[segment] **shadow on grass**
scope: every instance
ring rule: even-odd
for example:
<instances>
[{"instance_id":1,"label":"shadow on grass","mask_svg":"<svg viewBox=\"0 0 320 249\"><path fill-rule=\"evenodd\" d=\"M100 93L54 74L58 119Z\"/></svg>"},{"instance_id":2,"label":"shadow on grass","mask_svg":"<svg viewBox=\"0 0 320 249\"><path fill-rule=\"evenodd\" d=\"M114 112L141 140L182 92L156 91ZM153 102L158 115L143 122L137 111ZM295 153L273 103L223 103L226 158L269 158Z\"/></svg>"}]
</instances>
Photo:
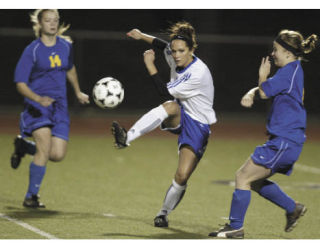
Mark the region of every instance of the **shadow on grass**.
<instances>
[{"instance_id":1,"label":"shadow on grass","mask_svg":"<svg viewBox=\"0 0 320 249\"><path fill-rule=\"evenodd\" d=\"M36 218L49 218L53 216L59 215L61 212L53 210L41 209L23 208L19 208L11 206L5 206L4 209L9 210L5 212L8 216L19 219L26 219L31 218L29 219Z\"/></svg>"},{"instance_id":2,"label":"shadow on grass","mask_svg":"<svg viewBox=\"0 0 320 249\"><path fill-rule=\"evenodd\" d=\"M159 228L159 234L147 235L137 235L133 234L117 233L107 233L102 235L102 236L115 238L113 237L119 237L121 240L121 237L126 238L148 239L209 239L209 237L202 234L194 233L187 232L180 229L170 228ZM173 232L169 234L165 233L161 233L162 229L163 230Z\"/></svg>"},{"instance_id":3,"label":"shadow on grass","mask_svg":"<svg viewBox=\"0 0 320 249\"><path fill-rule=\"evenodd\" d=\"M118 216L111 219L125 220L134 223L142 223L147 226L151 229L157 230L158 234L154 234L150 235L146 234L140 235L136 234L122 233L105 233L100 236L107 238L105 239L112 238L116 238L123 239L127 238L128 239L132 238L143 239L209 239L209 237L202 233L195 233L189 232L176 228L169 227L167 228L157 228L153 226L152 219L142 219L130 217L122 216ZM195 224L186 223L178 221L175 221L175 226L181 226L186 228L190 228L194 229L198 227L200 231L204 230L208 230L210 229L206 226ZM163 233L164 230L168 233Z\"/></svg>"}]
</instances>

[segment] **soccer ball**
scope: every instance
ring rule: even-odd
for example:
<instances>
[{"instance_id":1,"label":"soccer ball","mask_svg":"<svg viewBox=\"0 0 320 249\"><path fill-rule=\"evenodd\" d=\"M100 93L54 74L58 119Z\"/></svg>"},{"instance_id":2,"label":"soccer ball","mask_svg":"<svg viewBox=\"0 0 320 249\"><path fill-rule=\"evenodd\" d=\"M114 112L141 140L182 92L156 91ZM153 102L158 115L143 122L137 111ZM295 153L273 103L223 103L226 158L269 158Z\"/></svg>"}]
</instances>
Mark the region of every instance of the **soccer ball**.
<instances>
[{"instance_id":1,"label":"soccer ball","mask_svg":"<svg viewBox=\"0 0 320 249\"><path fill-rule=\"evenodd\" d=\"M123 100L124 96L124 89L122 85L118 80L111 77L107 77L99 80L94 86L92 94L93 96L94 102L100 107L104 109L107 108L114 108L118 106Z\"/></svg>"}]
</instances>

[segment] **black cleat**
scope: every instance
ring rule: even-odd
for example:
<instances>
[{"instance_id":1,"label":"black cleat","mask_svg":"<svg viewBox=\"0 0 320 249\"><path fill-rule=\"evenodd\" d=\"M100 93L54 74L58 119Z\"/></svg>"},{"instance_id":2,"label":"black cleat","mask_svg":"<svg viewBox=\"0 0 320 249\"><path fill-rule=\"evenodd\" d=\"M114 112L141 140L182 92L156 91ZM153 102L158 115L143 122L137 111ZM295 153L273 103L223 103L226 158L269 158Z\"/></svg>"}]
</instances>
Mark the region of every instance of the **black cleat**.
<instances>
[{"instance_id":1,"label":"black cleat","mask_svg":"<svg viewBox=\"0 0 320 249\"><path fill-rule=\"evenodd\" d=\"M296 225L297 225L298 221L298 219L306 213L307 209L303 204L297 203L295 209L293 213L286 214L287 222L285 229L285 232L291 232Z\"/></svg>"},{"instance_id":2,"label":"black cleat","mask_svg":"<svg viewBox=\"0 0 320 249\"><path fill-rule=\"evenodd\" d=\"M114 135L115 141L115 147L119 149L127 147L129 145L126 143L127 137L127 132L124 128L120 126L118 122L114 121L113 121L111 130L113 135Z\"/></svg>"},{"instance_id":3,"label":"black cleat","mask_svg":"<svg viewBox=\"0 0 320 249\"><path fill-rule=\"evenodd\" d=\"M157 227L168 227L168 220L166 215L158 215L160 216L156 216L154 219L154 226Z\"/></svg>"},{"instance_id":4,"label":"black cleat","mask_svg":"<svg viewBox=\"0 0 320 249\"><path fill-rule=\"evenodd\" d=\"M237 239L243 239L244 237L244 230L243 228L237 229L233 229L230 225L226 223L224 226L217 231L210 233L209 236L214 237L224 238Z\"/></svg>"},{"instance_id":5,"label":"black cleat","mask_svg":"<svg viewBox=\"0 0 320 249\"><path fill-rule=\"evenodd\" d=\"M43 203L39 202L39 200L40 196L38 195L33 195L29 198L25 198L24 203L23 201L23 206L29 208L45 208L45 205Z\"/></svg>"},{"instance_id":6,"label":"black cleat","mask_svg":"<svg viewBox=\"0 0 320 249\"><path fill-rule=\"evenodd\" d=\"M14 152L11 157L11 166L13 169L17 169L19 167L21 160L22 157L24 157L25 153L23 145L23 138L19 135L15 138L14 143Z\"/></svg>"}]
</instances>

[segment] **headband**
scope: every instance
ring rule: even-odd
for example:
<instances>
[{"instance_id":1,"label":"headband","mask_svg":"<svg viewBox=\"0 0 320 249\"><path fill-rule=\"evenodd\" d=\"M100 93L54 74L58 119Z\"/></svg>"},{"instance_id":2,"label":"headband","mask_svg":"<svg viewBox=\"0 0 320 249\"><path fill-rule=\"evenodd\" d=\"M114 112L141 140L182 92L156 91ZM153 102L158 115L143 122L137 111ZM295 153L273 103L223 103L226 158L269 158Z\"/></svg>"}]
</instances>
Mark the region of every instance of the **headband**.
<instances>
[{"instance_id":1,"label":"headband","mask_svg":"<svg viewBox=\"0 0 320 249\"><path fill-rule=\"evenodd\" d=\"M193 41L190 39L184 36L180 35L176 35L171 39L171 43L172 41L177 39L182 40L186 42L189 48L193 48Z\"/></svg>"},{"instance_id":2,"label":"headband","mask_svg":"<svg viewBox=\"0 0 320 249\"><path fill-rule=\"evenodd\" d=\"M296 56L302 56L304 53L299 49L297 49L291 46L284 41L282 40L280 36L279 36L275 39L275 43L276 42L282 46L282 47L291 52Z\"/></svg>"}]
</instances>

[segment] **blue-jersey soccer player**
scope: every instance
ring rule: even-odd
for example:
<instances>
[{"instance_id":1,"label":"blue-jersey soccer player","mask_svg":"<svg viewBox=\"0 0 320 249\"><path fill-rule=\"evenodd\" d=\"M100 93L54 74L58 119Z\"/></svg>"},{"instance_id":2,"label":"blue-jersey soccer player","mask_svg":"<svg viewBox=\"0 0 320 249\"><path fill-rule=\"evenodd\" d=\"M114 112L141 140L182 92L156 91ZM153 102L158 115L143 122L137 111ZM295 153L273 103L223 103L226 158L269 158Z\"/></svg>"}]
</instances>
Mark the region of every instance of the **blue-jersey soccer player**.
<instances>
[{"instance_id":1,"label":"blue-jersey soccer player","mask_svg":"<svg viewBox=\"0 0 320 249\"><path fill-rule=\"evenodd\" d=\"M304 215L307 209L304 205L295 201L280 189L275 182L268 180L269 177L276 173L280 173L290 175L294 164L298 159L303 147L305 140L306 118L306 112L303 101L304 97L304 74L301 65L301 60L304 54L311 52L315 47L318 39L316 35L312 35L305 39L299 32L287 30L282 30L273 43L273 51L271 55L276 66L280 68L273 77L268 78L271 65L268 57L262 59L261 65L259 71L259 83L258 87L252 89L241 99L241 104L246 107L251 107L256 92L258 91L262 99L272 98L272 104L267 123L267 131L269 136L269 140L261 146L257 146L253 154L236 173L236 184L232 199L229 220L231 222L220 229L208 235L213 237L234 238L244 238L244 231L243 226L245 215L251 199L251 189L263 197L285 210L287 222L285 228L285 232L290 232L296 225L299 218Z\"/></svg>"},{"instance_id":2,"label":"blue-jersey soccer player","mask_svg":"<svg viewBox=\"0 0 320 249\"><path fill-rule=\"evenodd\" d=\"M45 207L43 203L39 202L39 197L38 192L45 173L48 160L56 162L61 161L66 154L69 135L69 119L66 88L66 78L70 82L80 103L85 104L89 103L89 97L80 90L76 69L73 63L72 48L71 38L61 34L69 28L63 25L59 26L59 14L57 10L42 9L34 11L31 15L31 20L33 24L33 29L37 38L31 44L26 47L21 56L16 67L14 78L18 92L24 96L24 110L21 114L20 119L20 128L21 134L15 138L14 145L14 151L11 157L11 165L14 169L18 168L22 157L26 154L34 155L33 160L30 165L29 182L28 189L22 206L33 208ZM34 142L23 139L31 136L34 138Z\"/></svg>"}]
</instances>

